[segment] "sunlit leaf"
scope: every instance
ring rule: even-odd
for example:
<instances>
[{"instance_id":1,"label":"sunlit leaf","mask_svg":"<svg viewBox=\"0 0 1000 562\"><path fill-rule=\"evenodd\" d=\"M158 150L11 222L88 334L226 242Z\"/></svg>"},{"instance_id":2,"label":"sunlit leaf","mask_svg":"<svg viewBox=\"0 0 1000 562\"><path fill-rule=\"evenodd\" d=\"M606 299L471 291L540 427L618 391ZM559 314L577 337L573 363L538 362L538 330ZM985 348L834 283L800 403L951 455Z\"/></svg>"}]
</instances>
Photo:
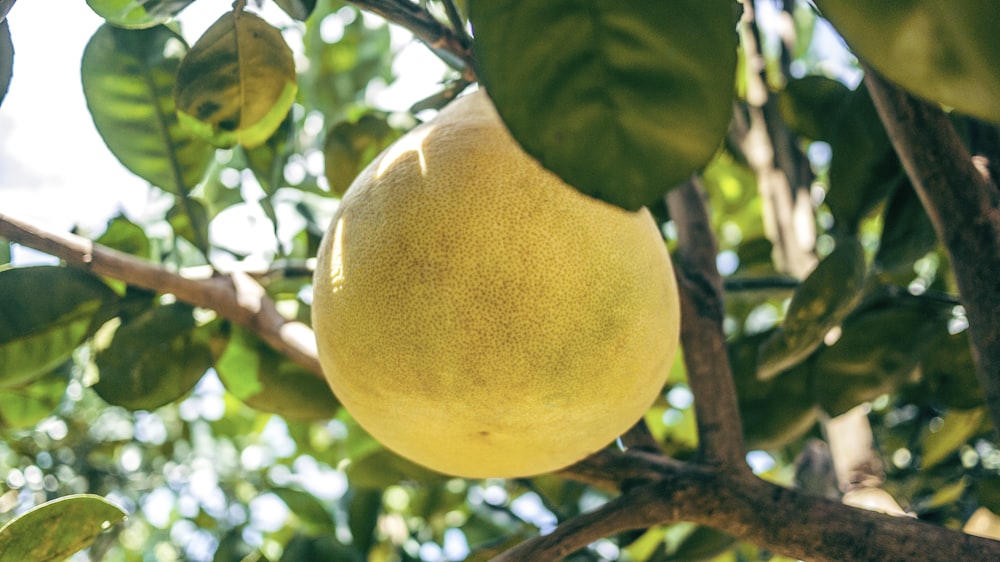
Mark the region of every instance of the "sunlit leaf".
<instances>
[{"instance_id":1,"label":"sunlit leaf","mask_svg":"<svg viewBox=\"0 0 1000 562\"><path fill-rule=\"evenodd\" d=\"M86 0L93 11L115 26L127 28L148 28L168 21L193 2L195 0Z\"/></svg>"},{"instance_id":2,"label":"sunlit leaf","mask_svg":"<svg viewBox=\"0 0 1000 562\"><path fill-rule=\"evenodd\" d=\"M154 308L118 328L109 346L95 356L101 379L92 388L107 402L133 410L150 410L174 401L189 392L212 364L212 358L208 343L197 330L192 307L179 302Z\"/></svg>"},{"instance_id":3,"label":"sunlit leaf","mask_svg":"<svg viewBox=\"0 0 1000 562\"><path fill-rule=\"evenodd\" d=\"M978 0L954 0L947 2L928 0L912 0L905 2L871 2L864 0L816 0L823 16L829 19L857 53L883 75L922 97L942 103L974 116L1000 122L1000 36L996 32L996 22L1000 20L1000 4Z\"/></svg>"},{"instance_id":4,"label":"sunlit leaf","mask_svg":"<svg viewBox=\"0 0 1000 562\"><path fill-rule=\"evenodd\" d=\"M316 6L316 0L275 0L276 4L291 17L300 21L305 21L310 17Z\"/></svg>"},{"instance_id":5,"label":"sunlit leaf","mask_svg":"<svg viewBox=\"0 0 1000 562\"><path fill-rule=\"evenodd\" d=\"M248 149L262 144L278 129L292 105L297 91L296 74L292 53L279 31L258 16L248 12L236 11L225 14L215 22L193 46L178 69L174 94L181 122L191 131L218 146L228 147L239 143Z\"/></svg>"},{"instance_id":6,"label":"sunlit leaf","mask_svg":"<svg viewBox=\"0 0 1000 562\"><path fill-rule=\"evenodd\" d=\"M890 198L884 214L883 229L878 251L875 257L875 264L883 270L888 271L901 268L908 268L912 270L912 264L933 249L937 242L937 236L929 217L912 187L906 182L899 186Z\"/></svg>"},{"instance_id":7,"label":"sunlit leaf","mask_svg":"<svg viewBox=\"0 0 1000 562\"><path fill-rule=\"evenodd\" d=\"M926 435L923 441L921 460L921 468L927 469L937 465L976 435L989 430L989 427L984 427L985 411L982 407L969 410L951 410L944 415L942 424L937 430Z\"/></svg>"},{"instance_id":8,"label":"sunlit leaf","mask_svg":"<svg viewBox=\"0 0 1000 562\"><path fill-rule=\"evenodd\" d=\"M250 332L237 326L232 326L228 344L216 359L216 371L229 392L255 409L280 415L291 420L329 419L335 415L339 406L325 380L291 361L277 352Z\"/></svg>"},{"instance_id":9,"label":"sunlit leaf","mask_svg":"<svg viewBox=\"0 0 1000 562\"><path fill-rule=\"evenodd\" d=\"M68 361L42 377L16 387L0 389L0 427L9 428L29 428L52 414L62 402L70 379L71 362Z\"/></svg>"},{"instance_id":10,"label":"sunlit leaf","mask_svg":"<svg viewBox=\"0 0 1000 562\"><path fill-rule=\"evenodd\" d=\"M475 28L480 77L513 136L546 167L585 193L632 210L648 204L708 163L721 144L730 120L735 85L736 43L734 4L724 0L682 0L638 3L565 0L542 2L521 2L513 0L470 0L470 18Z\"/></svg>"},{"instance_id":11,"label":"sunlit leaf","mask_svg":"<svg viewBox=\"0 0 1000 562\"><path fill-rule=\"evenodd\" d=\"M95 241L101 245L145 259L151 259L151 243L143 228L130 220L125 216L120 214L108 221L106 231Z\"/></svg>"},{"instance_id":12,"label":"sunlit leaf","mask_svg":"<svg viewBox=\"0 0 1000 562\"><path fill-rule=\"evenodd\" d=\"M41 562L60 561L90 545L101 533L124 520L127 514L124 510L99 496L87 494L67 496L47 502L24 513L0 528L0 560Z\"/></svg>"},{"instance_id":13,"label":"sunlit leaf","mask_svg":"<svg viewBox=\"0 0 1000 562\"><path fill-rule=\"evenodd\" d=\"M143 30L129 30L103 25L92 37L84 52L82 64L83 87L88 106L98 131L112 152L126 168L156 186L175 194L184 195L198 183L214 153L210 144L194 137L180 126L175 113L172 93L175 73L187 48L182 38L168 28L161 26Z\"/></svg>"},{"instance_id":14,"label":"sunlit leaf","mask_svg":"<svg viewBox=\"0 0 1000 562\"><path fill-rule=\"evenodd\" d=\"M0 22L0 103L1 105L8 91L13 73L13 62L14 50L8 23L6 19Z\"/></svg>"},{"instance_id":15,"label":"sunlit leaf","mask_svg":"<svg viewBox=\"0 0 1000 562\"><path fill-rule=\"evenodd\" d=\"M853 308L863 286L866 275L864 251L856 238L843 239L829 256L824 259L794 293L780 330L761 345L757 376L762 379L768 379L797 364L807 357L821 345L828 331L838 326Z\"/></svg>"},{"instance_id":16,"label":"sunlit leaf","mask_svg":"<svg viewBox=\"0 0 1000 562\"><path fill-rule=\"evenodd\" d=\"M43 375L70 358L72 352L110 316L109 309L116 301L115 293L97 278L80 270L56 267L28 267L0 270L0 339L0 388L16 387Z\"/></svg>"},{"instance_id":17,"label":"sunlit leaf","mask_svg":"<svg viewBox=\"0 0 1000 562\"><path fill-rule=\"evenodd\" d=\"M342 195L354 179L370 161L400 136L400 133L388 124L384 117L369 113L354 122L344 121L337 124L327 134L324 148L325 172L332 193Z\"/></svg>"}]
</instances>

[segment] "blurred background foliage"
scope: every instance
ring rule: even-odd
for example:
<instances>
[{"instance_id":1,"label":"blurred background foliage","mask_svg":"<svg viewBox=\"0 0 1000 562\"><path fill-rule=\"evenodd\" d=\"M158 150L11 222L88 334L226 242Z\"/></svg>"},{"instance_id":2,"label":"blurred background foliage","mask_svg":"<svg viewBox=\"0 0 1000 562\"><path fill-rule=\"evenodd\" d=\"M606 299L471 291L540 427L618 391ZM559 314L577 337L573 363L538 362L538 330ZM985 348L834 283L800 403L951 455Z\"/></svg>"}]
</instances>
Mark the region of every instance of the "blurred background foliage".
<instances>
[{"instance_id":1,"label":"blurred background foliage","mask_svg":"<svg viewBox=\"0 0 1000 562\"><path fill-rule=\"evenodd\" d=\"M615 494L551 474L529 479L468 481L435 474L384 450L342 411L322 381L273 351L247 331L170 298L63 268L12 263L11 245L2 243L0 258L0 524L49 499L80 493L99 494L130 515L73 559L120 561L482 560L600 504ZM875 116L855 59L807 1L756 1L757 18L743 25L735 113L725 145L701 174L720 247L717 262L727 287L726 329L752 465L763 478L837 497L844 491L825 462L810 462L818 444L831 442L830 419L861 408L881 467L870 473L907 514L959 528L981 507L1000 513L1000 458L972 366L965 321L947 259ZM294 52L298 83L294 105L267 140L253 147L214 148L167 119L154 122L127 108L172 107L172 76L188 48L173 18L192 2L87 2L107 20L83 56L83 81L94 122L123 164L158 188L146 216L113 216L103 232L80 232L102 244L196 277L206 268L251 270L287 318L309 321L310 263L337 198L366 163L407 129L430 115L466 85L460 67L441 75L441 95L415 101L412 111L386 111L373 103L374 93L394 83L400 31L377 16L336 0L283 0L266 15ZM569 560L782 560L711 529L681 523L602 539ZM652 434L674 458L690 458L697 445L693 407L680 360L661 398L644 418ZM231 215L251 209L271 230L267 247L246 247ZM778 216L766 190L770 172L783 173L792 216ZM669 245L677 243L667 208L654 207ZM446 6L433 0L421 4L442 22L449 22ZM774 171L761 166L761 146L771 149ZM153 90L128 89L147 77ZM797 253L780 233L797 236ZM955 116L963 132L976 125Z\"/></svg>"}]
</instances>

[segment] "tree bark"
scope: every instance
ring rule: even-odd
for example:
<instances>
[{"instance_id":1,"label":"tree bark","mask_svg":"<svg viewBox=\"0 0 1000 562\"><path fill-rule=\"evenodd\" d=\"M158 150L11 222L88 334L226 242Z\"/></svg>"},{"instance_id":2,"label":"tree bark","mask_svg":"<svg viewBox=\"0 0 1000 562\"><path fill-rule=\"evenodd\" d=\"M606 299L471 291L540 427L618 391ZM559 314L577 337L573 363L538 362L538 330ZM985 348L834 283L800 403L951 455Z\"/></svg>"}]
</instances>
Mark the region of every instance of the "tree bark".
<instances>
[{"instance_id":1,"label":"tree bark","mask_svg":"<svg viewBox=\"0 0 1000 562\"><path fill-rule=\"evenodd\" d=\"M870 68L866 68L865 82L896 151L948 254L969 323L969 335L978 376L995 429L1000 431L1000 191L985 169L977 168L947 114L938 106L919 99L887 81Z\"/></svg>"}]
</instances>

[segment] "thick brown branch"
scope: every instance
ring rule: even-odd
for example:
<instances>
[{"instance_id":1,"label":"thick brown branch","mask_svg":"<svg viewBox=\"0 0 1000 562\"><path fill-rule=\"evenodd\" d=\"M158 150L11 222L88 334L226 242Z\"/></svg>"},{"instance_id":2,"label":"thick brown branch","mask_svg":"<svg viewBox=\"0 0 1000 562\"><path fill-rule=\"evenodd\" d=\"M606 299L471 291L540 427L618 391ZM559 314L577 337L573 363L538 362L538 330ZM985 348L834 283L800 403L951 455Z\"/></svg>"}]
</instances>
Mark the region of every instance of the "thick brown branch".
<instances>
[{"instance_id":1,"label":"thick brown branch","mask_svg":"<svg viewBox=\"0 0 1000 562\"><path fill-rule=\"evenodd\" d=\"M677 275L681 298L681 338L690 386L694 396L701 454L704 461L710 464L722 463L734 470L748 470L744 461L745 449L739 412L723 331L724 308L721 277L716 266L717 245L712 231L703 196L696 181L693 180L669 192L667 203L678 232L678 247L675 258Z\"/></svg>"},{"instance_id":2,"label":"thick brown branch","mask_svg":"<svg viewBox=\"0 0 1000 562\"><path fill-rule=\"evenodd\" d=\"M253 331L272 347L318 376L323 377L318 360L312 331L307 325L285 319L277 310L274 303L265 293L263 288L247 274L239 272L200 280L194 280L181 276L162 267L95 243L88 239L71 234L50 231L41 226L0 213L0 235L12 241L58 257L71 265L84 268L95 274L112 278L153 291L172 294L180 301L215 311L219 315Z\"/></svg>"},{"instance_id":3,"label":"thick brown branch","mask_svg":"<svg viewBox=\"0 0 1000 562\"><path fill-rule=\"evenodd\" d=\"M840 503L767 483L748 473L729 470L710 470L700 465L688 463L663 463L641 453L632 458L633 472L662 475L660 480L632 488L600 509L566 521L550 534L527 541L495 560L528 560L539 562L558 560L601 537L628 530L686 521L714 527L736 537L784 555L813 562L876 562L907 561L1000 560L1000 542L973 536L908 517L895 517L847 506Z\"/></svg>"},{"instance_id":4,"label":"thick brown branch","mask_svg":"<svg viewBox=\"0 0 1000 562\"><path fill-rule=\"evenodd\" d=\"M475 59L470 46L464 36L464 30L461 35L436 19L418 4L407 0L347 0L353 5L376 14L391 22L407 29L439 55L445 62L461 71L464 79L472 82L476 81Z\"/></svg>"},{"instance_id":5,"label":"thick brown branch","mask_svg":"<svg viewBox=\"0 0 1000 562\"><path fill-rule=\"evenodd\" d=\"M953 271L969 322L970 340L979 378L995 428L1000 429L1000 259L1000 191L989 177L977 168L948 117L938 106L918 99L885 80L871 69L866 69L866 84L895 149L942 242L950 257Z\"/></svg>"}]
</instances>

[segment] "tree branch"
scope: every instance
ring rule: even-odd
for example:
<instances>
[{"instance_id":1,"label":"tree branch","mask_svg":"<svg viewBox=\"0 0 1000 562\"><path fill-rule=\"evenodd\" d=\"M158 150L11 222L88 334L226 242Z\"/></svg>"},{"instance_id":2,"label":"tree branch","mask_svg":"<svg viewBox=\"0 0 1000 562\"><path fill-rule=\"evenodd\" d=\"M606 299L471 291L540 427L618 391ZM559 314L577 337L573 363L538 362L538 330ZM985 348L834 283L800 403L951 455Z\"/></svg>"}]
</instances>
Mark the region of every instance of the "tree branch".
<instances>
[{"instance_id":1,"label":"tree branch","mask_svg":"<svg viewBox=\"0 0 1000 562\"><path fill-rule=\"evenodd\" d=\"M323 376L318 360L312 330L304 324L287 320L277 310L273 301L265 293L263 287L245 273L237 272L201 280L193 280L174 273L163 267L95 243L88 239L73 234L52 232L39 225L0 213L0 235L12 241L58 257L71 265L83 268L97 275L106 276L140 287L162 293L170 293L183 302L215 311L220 316L236 323L254 332L273 348L319 377Z\"/></svg>"},{"instance_id":2,"label":"tree branch","mask_svg":"<svg viewBox=\"0 0 1000 562\"><path fill-rule=\"evenodd\" d=\"M959 291L969 322L969 335L978 376L994 426L1000 432L1000 281L1000 192L987 173L977 168L948 117L938 106L918 99L885 80L870 68L865 68L867 86L895 149L949 256Z\"/></svg>"},{"instance_id":3,"label":"tree branch","mask_svg":"<svg viewBox=\"0 0 1000 562\"><path fill-rule=\"evenodd\" d=\"M476 80L476 66L470 43L463 39L464 29L459 33L440 22L419 5L408 0L346 0L351 4L376 14L391 22L401 26L412 32L416 37L426 44L448 64L461 72L465 80L472 82Z\"/></svg>"},{"instance_id":4,"label":"tree branch","mask_svg":"<svg viewBox=\"0 0 1000 562\"><path fill-rule=\"evenodd\" d=\"M700 451L704 461L709 464L723 464L734 470L749 470L744 459L746 451L743 439L742 426L723 330L724 309L721 277L716 266L717 246L697 180L692 180L667 194L667 204L678 231L678 246L675 261L681 300L681 338L690 386L695 399Z\"/></svg>"},{"instance_id":5,"label":"tree branch","mask_svg":"<svg viewBox=\"0 0 1000 562\"><path fill-rule=\"evenodd\" d=\"M634 487L600 508L564 522L548 535L533 538L498 557L494 561L525 560L541 562L558 560L602 537L628 530L686 521L707 525L780 554L813 562L855 562L983 560L1000 560L1000 542L974 536L909 517L896 517L848 506L837 502L768 483L746 472L710 468L694 463L662 462L653 456L639 452L621 454L630 458L631 472L659 476L658 480ZM603 458L602 465L609 466L625 461Z\"/></svg>"}]
</instances>

